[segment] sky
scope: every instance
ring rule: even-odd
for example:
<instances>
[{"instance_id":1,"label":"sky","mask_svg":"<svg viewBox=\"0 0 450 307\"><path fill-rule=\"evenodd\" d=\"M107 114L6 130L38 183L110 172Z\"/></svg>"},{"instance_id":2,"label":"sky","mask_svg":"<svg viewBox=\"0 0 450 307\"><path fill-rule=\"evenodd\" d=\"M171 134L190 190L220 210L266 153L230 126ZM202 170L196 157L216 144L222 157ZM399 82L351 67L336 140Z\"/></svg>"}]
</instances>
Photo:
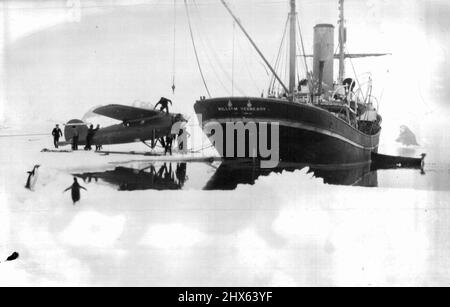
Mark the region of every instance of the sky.
<instances>
[{"instance_id":1,"label":"sky","mask_svg":"<svg viewBox=\"0 0 450 307\"><path fill-rule=\"evenodd\" d=\"M45 1L3 1L1 5L2 42L1 67L0 126L25 129L33 123L52 126L56 122L62 123L74 118L80 118L93 107L112 103L131 104L136 101L156 102L162 95L175 100L174 111L192 115L195 100L206 94L197 66L190 37L184 1L162 0L109 0L103 1L49 0ZM432 132L446 125L446 114L450 114L446 98L450 92L444 87L449 81L448 67L449 5L446 0L363 0L345 0L348 35L348 51L352 53L373 52L389 52L392 56L355 60L346 64L347 75L353 75L353 66L362 83L372 73L374 92L380 102L379 108L384 118L384 133L391 139L398 133L398 125L407 124L426 142ZM267 90L270 78L264 65L243 35L234 25L231 18L218 0L189 0L188 5L201 65L213 96L243 95L256 96ZM268 59L273 63L277 53L289 7L288 0L228 0L229 4ZM312 51L312 27L318 23L337 23L337 0L303 0L296 3L307 54ZM443 134L437 136L433 133L434 142L438 143L447 137ZM176 84L175 95L171 90L173 76ZM303 64L299 63L300 74L304 74Z\"/></svg>"}]
</instances>

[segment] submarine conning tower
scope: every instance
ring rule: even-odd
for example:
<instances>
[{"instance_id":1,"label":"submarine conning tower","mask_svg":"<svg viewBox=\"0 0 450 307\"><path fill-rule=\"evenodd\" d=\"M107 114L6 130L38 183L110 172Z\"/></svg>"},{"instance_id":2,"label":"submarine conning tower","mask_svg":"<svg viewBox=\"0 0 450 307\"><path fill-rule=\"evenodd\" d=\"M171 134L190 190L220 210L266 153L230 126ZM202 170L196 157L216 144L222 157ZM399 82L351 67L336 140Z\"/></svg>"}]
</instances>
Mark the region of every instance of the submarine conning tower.
<instances>
[{"instance_id":1,"label":"submarine conning tower","mask_svg":"<svg viewBox=\"0 0 450 307\"><path fill-rule=\"evenodd\" d=\"M313 76L314 80L318 85L316 92L320 94L324 90L332 90L334 81L334 25L330 24L317 24L314 28L314 36L313 59ZM322 84L319 83L321 79Z\"/></svg>"}]
</instances>

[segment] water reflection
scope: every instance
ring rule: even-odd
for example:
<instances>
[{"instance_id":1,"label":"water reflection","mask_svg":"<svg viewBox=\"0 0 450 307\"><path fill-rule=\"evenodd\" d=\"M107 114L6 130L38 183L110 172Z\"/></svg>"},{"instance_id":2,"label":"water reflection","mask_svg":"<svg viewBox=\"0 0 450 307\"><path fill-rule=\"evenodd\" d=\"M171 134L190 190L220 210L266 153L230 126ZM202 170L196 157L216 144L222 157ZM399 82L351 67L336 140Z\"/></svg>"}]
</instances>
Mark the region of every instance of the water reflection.
<instances>
[{"instance_id":1,"label":"water reflection","mask_svg":"<svg viewBox=\"0 0 450 307\"><path fill-rule=\"evenodd\" d=\"M93 179L96 183L100 180L118 187L119 191L152 190L178 190L182 189L187 179L186 171L187 167L186 163L178 163L174 165L171 163L165 163L158 167L154 163L144 168L139 169L128 167L119 166L112 170L102 172L98 172L78 174L72 174L75 176L82 179L87 183L91 183Z\"/></svg>"},{"instance_id":2,"label":"water reflection","mask_svg":"<svg viewBox=\"0 0 450 307\"><path fill-rule=\"evenodd\" d=\"M97 172L90 172L72 175L82 179L86 183L97 182L101 181L115 186L120 191L149 190L178 190L185 189L222 190L234 190L241 184L248 184L253 185L260 176L267 176L273 173L292 172L309 167L309 172L318 178L322 178L325 184L359 186L368 187L378 187L378 166L373 164L364 164L349 166L311 166L303 164L281 163L276 169L261 169L258 164L252 161L230 162L223 161L216 163L193 162L189 163L158 163L158 162L133 165L121 165L112 170Z\"/></svg>"},{"instance_id":3,"label":"water reflection","mask_svg":"<svg viewBox=\"0 0 450 307\"><path fill-rule=\"evenodd\" d=\"M318 178L322 178L326 184L343 185L352 185L370 187L378 187L377 176L377 172L372 170L370 164L363 164L355 166L311 166L303 164L281 163L276 169L264 169L259 167L259 164L251 162L243 162L239 163L223 162L212 177L205 186L204 190L233 190L240 184L254 184L257 179L261 176L267 176L273 173L293 172L309 166L309 172Z\"/></svg>"}]
</instances>

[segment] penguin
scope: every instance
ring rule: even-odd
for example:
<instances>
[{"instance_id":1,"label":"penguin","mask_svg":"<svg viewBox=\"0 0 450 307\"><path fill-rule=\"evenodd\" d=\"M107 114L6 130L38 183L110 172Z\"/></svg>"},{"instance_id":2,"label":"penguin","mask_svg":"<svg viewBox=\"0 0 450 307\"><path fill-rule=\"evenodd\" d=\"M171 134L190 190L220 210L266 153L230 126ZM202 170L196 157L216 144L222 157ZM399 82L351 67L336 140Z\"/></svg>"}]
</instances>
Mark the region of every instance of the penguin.
<instances>
[{"instance_id":1,"label":"penguin","mask_svg":"<svg viewBox=\"0 0 450 307\"><path fill-rule=\"evenodd\" d=\"M13 261L19 258L19 253L15 252L13 253L4 261L0 261L0 263L3 262L8 262Z\"/></svg>"},{"instance_id":2,"label":"penguin","mask_svg":"<svg viewBox=\"0 0 450 307\"><path fill-rule=\"evenodd\" d=\"M7 261L13 261L19 258L19 253L15 252L11 254L6 260Z\"/></svg>"},{"instance_id":3,"label":"penguin","mask_svg":"<svg viewBox=\"0 0 450 307\"><path fill-rule=\"evenodd\" d=\"M38 167L39 169L40 165L35 165L32 171L28 171L28 176L27 181L25 187L26 188L30 190L33 190L34 187L38 177Z\"/></svg>"},{"instance_id":4,"label":"penguin","mask_svg":"<svg viewBox=\"0 0 450 307\"><path fill-rule=\"evenodd\" d=\"M80 199L80 189L85 189L83 190L87 191L87 189L83 187L78 183L77 178L74 177L74 183L63 192L65 192L69 190L71 190L71 194L74 206Z\"/></svg>"}]
</instances>

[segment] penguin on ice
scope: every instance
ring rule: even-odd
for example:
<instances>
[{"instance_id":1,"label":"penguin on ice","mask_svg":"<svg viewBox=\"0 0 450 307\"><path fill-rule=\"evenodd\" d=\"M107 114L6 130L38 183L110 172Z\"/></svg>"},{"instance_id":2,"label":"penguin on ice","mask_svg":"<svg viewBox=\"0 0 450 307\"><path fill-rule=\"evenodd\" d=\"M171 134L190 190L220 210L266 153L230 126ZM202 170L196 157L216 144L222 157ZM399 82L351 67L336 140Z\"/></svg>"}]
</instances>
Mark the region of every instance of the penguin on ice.
<instances>
[{"instance_id":1,"label":"penguin on ice","mask_svg":"<svg viewBox=\"0 0 450 307\"><path fill-rule=\"evenodd\" d=\"M74 183L63 192L65 192L69 190L71 190L71 194L73 202L73 204L74 204L80 200L80 189L85 189L83 190L87 191L87 189L83 187L78 183L77 178L74 177Z\"/></svg>"},{"instance_id":2,"label":"penguin on ice","mask_svg":"<svg viewBox=\"0 0 450 307\"><path fill-rule=\"evenodd\" d=\"M15 252L9 256L6 260L7 261L13 261L19 258L19 254L16 252Z\"/></svg>"},{"instance_id":3,"label":"penguin on ice","mask_svg":"<svg viewBox=\"0 0 450 307\"><path fill-rule=\"evenodd\" d=\"M8 262L13 261L19 258L19 253L15 252L13 253L4 261L2 262Z\"/></svg>"},{"instance_id":4,"label":"penguin on ice","mask_svg":"<svg viewBox=\"0 0 450 307\"><path fill-rule=\"evenodd\" d=\"M32 171L28 171L28 176L27 181L25 187L26 188L30 190L32 190L34 187L36 183L38 176L38 170L40 166L41 165L35 165Z\"/></svg>"}]
</instances>

